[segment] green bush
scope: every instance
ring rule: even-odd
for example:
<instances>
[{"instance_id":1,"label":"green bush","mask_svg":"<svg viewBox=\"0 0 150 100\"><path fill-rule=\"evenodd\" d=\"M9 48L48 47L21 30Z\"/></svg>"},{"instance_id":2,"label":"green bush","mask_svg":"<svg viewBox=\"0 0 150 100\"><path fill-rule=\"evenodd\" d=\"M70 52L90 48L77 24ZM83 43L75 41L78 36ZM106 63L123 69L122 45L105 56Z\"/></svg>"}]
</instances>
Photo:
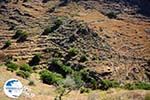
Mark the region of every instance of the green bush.
<instances>
[{"instance_id":1,"label":"green bush","mask_svg":"<svg viewBox=\"0 0 150 100\"><path fill-rule=\"evenodd\" d=\"M19 38L22 34L23 34L25 33L21 30L17 30L14 36L12 37L15 39Z\"/></svg>"},{"instance_id":2,"label":"green bush","mask_svg":"<svg viewBox=\"0 0 150 100\"><path fill-rule=\"evenodd\" d=\"M47 35L52 32L53 32L51 27L47 27L42 34L43 35Z\"/></svg>"},{"instance_id":3,"label":"green bush","mask_svg":"<svg viewBox=\"0 0 150 100\"><path fill-rule=\"evenodd\" d=\"M40 74L41 79L43 82L44 83L52 85L51 84L57 85L62 82L63 78L60 74L54 73L47 70L43 70L45 71L41 71Z\"/></svg>"},{"instance_id":4,"label":"green bush","mask_svg":"<svg viewBox=\"0 0 150 100\"><path fill-rule=\"evenodd\" d=\"M52 70L63 75L64 76L69 75L67 74L72 74L73 70L70 66L67 66L62 63L59 59L53 59L51 63L51 65L49 69L50 70Z\"/></svg>"},{"instance_id":5,"label":"green bush","mask_svg":"<svg viewBox=\"0 0 150 100\"><path fill-rule=\"evenodd\" d=\"M30 66L38 65L41 59L41 54L35 54L35 55L29 63Z\"/></svg>"},{"instance_id":6,"label":"green bush","mask_svg":"<svg viewBox=\"0 0 150 100\"><path fill-rule=\"evenodd\" d=\"M117 18L117 14L114 12L110 12L106 14L107 17L111 19L116 19Z\"/></svg>"},{"instance_id":7,"label":"green bush","mask_svg":"<svg viewBox=\"0 0 150 100\"><path fill-rule=\"evenodd\" d=\"M51 64L55 66L62 66L64 64L58 59L52 59Z\"/></svg>"},{"instance_id":8,"label":"green bush","mask_svg":"<svg viewBox=\"0 0 150 100\"><path fill-rule=\"evenodd\" d=\"M82 62L84 62L88 60L86 55L83 55L81 56L79 61Z\"/></svg>"},{"instance_id":9,"label":"green bush","mask_svg":"<svg viewBox=\"0 0 150 100\"><path fill-rule=\"evenodd\" d=\"M135 85L137 89L139 89L150 90L150 83L140 82L138 83L135 84Z\"/></svg>"},{"instance_id":10,"label":"green bush","mask_svg":"<svg viewBox=\"0 0 150 100\"><path fill-rule=\"evenodd\" d=\"M55 26L59 26L58 27L63 24L63 21L60 19L58 19L54 22Z\"/></svg>"},{"instance_id":11,"label":"green bush","mask_svg":"<svg viewBox=\"0 0 150 100\"><path fill-rule=\"evenodd\" d=\"M21 64L20 70L25 71L27 71L31 73L32 71L31 65L30 67L28 64L23 64L22 66Z\"/></svg>"},{"instance_id":12,"label":"green bush","mask_svg":"<svg viewBox=\"0 0 150 100\"><path fill-rule=\"evenodd\" d=\"M2 47L5 48L6 48L10 46L11 45L11 41L9 40L8 40L4 43L6 44Z\"/></svg>"},{"instance_id":13,"label":"green bush","mask_svg":"<svg viewBox=\"0 0 150 100\"><path fill-rule=\"evenodd\" d=\"M78 50L75 48L70 48L68 52L68 55L71 56L76 56L78 54Z\"/></svg>"},{"instance_id":14,"label":"green bush","mask_svg":"<svg viewBox=\"0 0 150 100\"><path fill-rule=\"evenodd\" d=\"M73 75L74 80L76 84L77 88L79 88L83 86L84 82L82 79L82 76L80 72L74 72Z\"/></svg>"},{"instance_id":15,"label":"green bush","mask_svg":"<svg viewBox=\"0 0 150 100\"><path fill-rule=\"evenodd\" d=\"M28 33L24 32L24 34L20 36L20 38L16 41L22 42L26 41L28 36Z\"/></svg>"},{"instance_id":16,"label":"green bush","mask_svg":"<svg viewBox=\"0 0 150 100\"><path fill-rule=\"evenodd\" d=\"M128 83L124 85L124 88L130 90L136 89L135 88L135 84Z\"/></svg>"},{"instance_id":17,"label":"green bush","mask_svg":"<svg viewBox=\"0 0 150 100\"><path fill-rule=\"evenodd\" d=\"M89 88L81 87L80 89L80 93L89 93L90 91L90 89Z\"/></svg>"},{"instance_id":18,"label":"green bush","mask_svg":"<svg viewBox=\"0 0 150 100\"><path fill-rule=\"evenodd\" d=\"M99 84L100 84L96 77L95 78L94 74L90 74L90 73L89 69L83 69L81 70L80 71L80 76L83 81L85 87L89 87L90 88L95 89L99 88Z\"/></svg>"},{"instance_id":19,"label":"green bush","mask_svg":"<svg viewBox=\"0 0 150 100\"><path fill-rule=\"evenodd\" d=\"M14 58L10 55L8 55L4 57L4 61L6 66L7 66L7 64L11 63L13 59Z\"/></svg>"},{"instance_id":20,"label":"green bush","mask_svg":"<svg viewBox=\"0 0 150 100\"><path fill-rule=\"evenodd\" d=\"M30 73L28 71L18 70L20 71L16 72L16 75L26 79L29 77L30 77Z\"/></svg>"},{"instance_id":21,"label":"green bush","mask_svg":"<svg viewBox=\"0 0 150 100\"><path fill-rule=\"evenodd\" d=\"M102 84L101 89L106 90L110 88L113 88L120 87L119 83L115 81L106 80L102 80L101 86Z\"/></svg>"},{"instance_id":22,"label":"green bush","mask_svg":"<svg viewBox=\"0 0 150 100\"><path fill-rule=\"evenodd\" d=\"M18 69L18 65L12 62L10 62L6 64L7 68L7 70L9 70L14 71Z\"/></svg>"},{"instance_id":23,"label":"green bush","mask_svg":"<svg viewBox=\"0 0 150 100\"><path fill-rule=\"evenodd\" d=\"M131 90L138 89L150 90L150 83L140 82L138 83L128 83L124 85L124 88L127 89Z\"/></svg>"},{"instance_id":24,"label":"green bush","mask_svg":"<svg viewBox=\"0 0 150 100\"><path fill-rule=\"evenodd\" d=\"M60 27L61 24L62 26L63 22L59 19L55 21L53 26L49 27L46 28L42 34L43 35L48 35L48 34L53 32Z\"/></svg>"},{"instance_id":25,"label":"green bush","mask_svg":"<svg viewBox=\"0 0 150 100\"><path fill-rule=\"evenodd\" d=\"M22 42L26 40L28 36L28 33L22 30L17 30L14 36L12 37L15 39L19 39L16 41L21 42Z\"/></svg>"}]
</instances>

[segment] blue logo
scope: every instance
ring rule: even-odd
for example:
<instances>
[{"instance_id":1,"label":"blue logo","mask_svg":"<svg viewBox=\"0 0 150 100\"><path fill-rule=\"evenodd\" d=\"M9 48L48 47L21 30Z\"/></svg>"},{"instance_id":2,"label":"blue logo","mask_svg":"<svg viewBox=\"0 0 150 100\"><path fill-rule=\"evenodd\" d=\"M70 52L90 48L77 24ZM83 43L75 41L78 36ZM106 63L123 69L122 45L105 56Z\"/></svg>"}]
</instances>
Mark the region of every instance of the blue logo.
<instances>
[{"instance_id":1,"label":"blue logo","mask_svg":"<svg viewBox=\"0 0 150 100\"><path fill-rule=\"evenodd\" d=\"M15 79L9 79L9 80L5 82L4 87L4 92L8 97L13 98L18 98L22 93L23 89L23 85L22 84L19 80Z\"/></svg>"}]
</instances>

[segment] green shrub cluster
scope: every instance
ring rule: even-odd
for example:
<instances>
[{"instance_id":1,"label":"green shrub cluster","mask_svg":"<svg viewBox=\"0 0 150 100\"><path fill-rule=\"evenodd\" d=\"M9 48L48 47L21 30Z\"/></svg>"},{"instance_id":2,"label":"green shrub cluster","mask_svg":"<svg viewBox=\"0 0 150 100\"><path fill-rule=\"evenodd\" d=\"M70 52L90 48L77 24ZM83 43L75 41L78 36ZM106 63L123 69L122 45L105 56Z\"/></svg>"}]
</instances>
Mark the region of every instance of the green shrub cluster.
<instances>
[{"instance_id":1,"label":"green shrub cluster","mask_svg":"<svg viewBox=\"0 0 150 100\"><path fill-rule=\"evenodd\" d=\"M86 55L83 55L81 56L79 61L82 62L84 62L88 60Z\"/></svg>"},{"instance_id":2,"label":"green shrub cluster","mask_svg":"<svg viewBox=\"0 0 150 100\"><path fill-rule=\"evenodd\" d=\"M78 53L78 49L74 48L70 48L68 52L68 56L76 56Z\"/></svg>"},{"instance_id":3,"label":"green shrub cluster","mask_svg":"<svg viewBox=\"0 0 150 100\"><path fill-rule=\"evenodd\" d=\"M127 89L131 90L138 89L150 90L150 83L142 82L138 82L140 83L129 83L124 85L124 88Z\"/></svg>"},{"instance_id":4,"label":"green shrub cluster","mask_svg":"<svg viewBox=\"0 0 150 100\"><path fill-rule=\"evenodd\" d=\"M50 85L53 84L57 85L61 83L63 79L62 75L60 74L54 73L50 71L46 70L40 72L40 76L43 82L43 83L50 84Z\"/></svg>"},{"instance_id":5,"label":"green shrub cluster","mask_svg":"<svg viewBox=\"0 0 150 100\"><path fill-rule=\"evenodd\" d=\"M90 91L90 89L89 88L81 87L80 89L80 93L89 93Z\"/></svg>"},{"instance_id":6,"label":"green shrub cluster","mask_svg":"<svg viewBox=\"0 0 150 100\"><path fill-rule=\"evenodd\" d=\"M106 14L107 17L111 19L116 19L117 18L117 14L114 12L110 12Z\"/></svg>"},{"instance_id":7,"label":"green shrub cluster","mask_svg":"<svg viewBox=\"0 0 150 100\"><path fill-rule=\"evenodd\" d=\"M29 77L30 77L31 73L32 73L32 69L31 66L30 66L27 64L22 64L24 65L20 65L20 70L16 72L16 76L17 75L26 79Z\"/></svg>"},{"instance_id":8,"label":"green shrub cluster","mask_svg":"<svg viewBox=\"0 0 150 100\"><path fill-rule=\"evenodd\" d=\"M64 76L69 75L67 74L72 74L73 73L73 69L69 66L64 65L59 59L53 59L49 68L49 70L52 70L63 75Z\"/></svg>"},{"instance_id":9,"label":"green shrub cluster","mask_svg":"<svg viewBox=\"0 0 150 100\"><path fill-rule=\"evenodd\" d=\"M21 42L22 42L26 40L28 36L28 33L25 31L21 30L17 30L14 36L12 37L15 39L19 39L16 41Z\"/></svg>"},{"instance_id":10,"label":"green shrub cluster","mask_svg":"<svg viewBox=\"0 0 150 100\"><path fill-rule=\"evenodd\" d=\"M27 71L20 70L16 72L16 75L26 79L29 77L30 77L30 75L31 73Z\"/></svg>"},{"instance_id":11,"label":"green shrub cluster","mask_svg":"<svg viewBox=\"0 0 150 100\"><path fill-rule=\"evenodd\" d=\"M35 54L35 55L29 63L30 66L38 65L41 59L41 54Z\"/></svg>"},{"instance_id":12,"label":"green shrub cluster","mask_svg":"<svg viewBox=\"0 0 150 100\"><path fill-rule=\"evenodd\" d=\"M48 34L53 32L60 27L60 25L64 24L63 23L62 20L59 19L55 21L53 26L49 27L46 28L42 34L43 35L48 35Z\"/></svg>"},{"instance_id":13,"label":"green shrub cluster","mask_svg":"<svg viewBox=\"0 0 150 100\"><path fill-rule=\"evenodd\" d=\"M16 64L12 62L9 62L5 65L7 66L7 70L13 71L17 70L19 66Z\"/></svg>"},{"instance_id":14,"label":"green shrub cluster","mask_svg":"<svg viewBox=\"0 0 150 100\"><path fill-rule=\"evenodd\" d=\"M114 81L106 80L102 80L101 85L101 89L106 90L110 88L113 88L120 87L120 84L118 82Z\"/></svg>"},{"instance_id":15,"label":"green shrub cluster","mask_svg":"<svg viewBox=\"0 0 150 100\"><path fill-rule=\"evenodd\" d=\"M3 48L4 49L8 47L12 44L10 40L7 40L4 45Z\"/></svg>"},{"instance_id":16,"label":"green shrub cluster","mask_svg":"<svg viewBox=\"0 0 150 100\"><path fill-rule=\"evenodd\" d=\"M29 72L30 74L32 71L31 65L30 67L28 64L27 64L23 64L22 66L21 64L20 70Z\"/></svg>"}]
</instances>

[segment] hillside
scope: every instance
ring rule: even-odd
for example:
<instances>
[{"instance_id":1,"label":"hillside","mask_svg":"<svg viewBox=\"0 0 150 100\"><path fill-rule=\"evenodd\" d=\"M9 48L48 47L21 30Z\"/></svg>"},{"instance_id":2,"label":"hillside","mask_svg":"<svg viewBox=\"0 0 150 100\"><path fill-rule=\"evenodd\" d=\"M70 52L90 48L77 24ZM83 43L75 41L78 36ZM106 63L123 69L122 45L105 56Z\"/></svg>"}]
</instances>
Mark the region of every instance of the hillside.
<instances>
[{"instance_id":1,"label":"hillside","mask_svg":"<svg viewBox=\"0 0 150 100\"><path fill-rule=\"evenodd\" d=\"M43 84L40 78L40 72L43 70L48 70L51 72L55 72L61 75L65 79L69 74L73 79L77 75L85 71L89 74L86 77L82 76L83 86L87 88L94 89L93 94L98 95L96 94L97 89L108 89L103 87L103 80L116 81L118 84L123 85L130 83L144 82L149 84L150 80L150 23L149 0L143 0L142 4L139 0L130 1L130 0L92 0L70 0L66 3L58 0L28 0L24 2L20 1L16 1L6 2L3 0L0 3L0 25L1 23L0 32L0 62L1 66L0 69L2 73L0 79L3 84L6 79L3 79L4 73L9 79L11 76L18 78L23 81L23 84L27 85L29 80L34 80L36 86L30 87L34 90L35 97L30 99L36 99L38 95L40 100L44 98L53 100L56 94L54 92L56 87L49 85ZM113 92L109 94L104 92L100 93L108 96L115 95L114 100L119 99L124 93L126 97L122 100L135 100L133 95L139 95L138 100L144 100L144 95L150 91L140 90L129 91L120 89L117 96L115 93L118 90L112 90ZM31 67L33 71L30 77L26 79L21 78L15 75L23 65L21 64L27 64ZM70 95L82 95L76 98L76 100L87 100L88 96L88 94L80 94L79 91L73 90ZM10 63L14 63L19 66L18 70L11 73L7 68ZM53 95L48 97L44 94L48 94ZM46 93L41 93L42 89ZM132 96L127 96L131 92ZM47 89L49 86L52 91ZM98 100L96 99L88 99L89 100ZM50 84L47 81L45 83ZM139 94L141 91L143 94ZM24 97L19 99L25 99Z\"/></svg>"}]
</instances>

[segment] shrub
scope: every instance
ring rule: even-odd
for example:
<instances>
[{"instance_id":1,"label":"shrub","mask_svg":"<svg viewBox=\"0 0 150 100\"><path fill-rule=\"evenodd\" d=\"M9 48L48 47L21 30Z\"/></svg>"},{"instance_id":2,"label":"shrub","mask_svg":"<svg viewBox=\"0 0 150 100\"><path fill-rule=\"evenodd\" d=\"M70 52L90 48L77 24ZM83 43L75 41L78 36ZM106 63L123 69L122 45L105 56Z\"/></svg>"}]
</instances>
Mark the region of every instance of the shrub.
<instances>
[{"instance_id":1,"label":"shrub","mask_svg":"<svg viewBox=\"0 0 150 100\"><path fill-rule=\"evenodd\" d=\"M30 66L38 65L40 61L41 57L41 54L35 54L35 55L29 63Z\"/></svg>"},{"instance_id":2,"label":"shrub","mask_svg":"<svg viewBox=\"0 0 150 100\"><path fill-rule=\"evenodd\" d=\"M15 39L19 39L16 41L21 42L22 42L26 40L28 36L28 33L22 30L17 30L14 36L12 37Z\"/></svg>"},{"instance_id":3,"label":"shrub","mask_svg":"<svg viewBox=\"0 0 150 100\"><path fill-rule=\"evenodd\" d=\"M84 69L80 70L80 72L82 79L84 82L84 86L87 87L94 89L100 88L99 87L100 82L98 80L94 75L95 74L90 74L90 71L87 69Z\"/></svg>"},{"instance_id":4,"label":"shrub","mask_svg":"<svg viewBox=\"0 0 150 100\"><path fill-rule=\"evenodd\" d=\"M15 39L19 38L22 34L24 34L22 30L17 30L14 36L12 37Z\"/></svg>"},{"instance_id":5,"label":"shrub","mask_svg":"<svg viewBox=\"0 0 150 100\"><path fill-rule=\"evenodd\" d=\"M6 44L3 46L3 50L4 49L10 46L11 45L11 41L9 40L8 40L4 43Z\"/></svg>"},{"instance_id":6,"label":"shrub","mask_svg":"<svg viewBox=\"0 0 150 100\"><path fill-rule=\"evenodd\" d=\"M51 27L47 27L42 34L43 35L47 35L52 32L53 32Z\"/></svg>"},{"instance_id":7,"label":"shrub","mask_svg":"<svg viewBox=\"0 0 150 100\"><path fill-rule=\"evenodd\" d=\"M30 80L28 84L28 85L33 86L35 85L34 81Z\"/></svg>"},{"instance_id":8,"label":"shrub","mask_svg":"<svg viewBox=\"0 0 150 100\"><path fill-rule=\"evenodd\" d=\"M9 64L12 60L13 59L12 56L9 55L4 58L5 65Z\"/></svg>"},{"instance_id":9,"label":"shrub","mask_svg":"<svg viewBox=\"0 0 150 100\"><path fill-rule=\"evenodd\" d=\"M130 90L131 90L135 89L135 85L130 83L128 83L124 85L124 88Z\"/></svg>"},{"instance_id":10,"label":"shrub","mask_svg":"<svg viewBox=\"0 0 150 100\"><path fill-rule=\"evenodd\" d=\"M106 80L102 80L101 86L102 84L101 89L106 90L110 88L115 88L120 86L118 82L114 81Z\"/></svg>"},{"instance_id":11,"label":"shrub","mask_svg":"<svg viewBox=\"0 0 150 100\"><path fill-rule=\"evenodd\" d=\"M58 27L63 24L62 20L61 19L57 19L54 23L56 27L57 26Z\"/></svg>"},{"instance_id":12,"label":"shrub","mask_svg":"<svg viewBox=\"0 0 150 100\"><path fill-rule=\"evenodd\" d=\"M30 67L28 64L23 64L22 66L21 64L20 70L25 71L27 71L31 73L32 71L31 65Z\"/></svg>"},{"instance_id":13,"label":"shrub","mask_svg":"<svg viewBox=\"0 0 150 100\"><path fill-rule=\"evenodd\" d=\"M139 89L150 90L150 83L140 82L138 83L131 83L133 84L129 83L125 84L124 87L126 89L132 90L137 89Z\"/></svg>"},{"instance_id":14,"label":"shrub","mask_svg":"<svg viewBox=\"0 0 150 100\"><path fill-rule=\"evenodd\" d=\"M56 96L55 100L62 100L62 97L65 95L69 94L72 90L76 88L76 86L75 82L71 76L67 76L66 79L63 80L61 84L59 84L59 88L58 86L57 91L59 94L60 95Z\"/></svg>"},{"instance_id":15,"label":"shrub","mask_svg":"<svg viewBox=\"0 0 150 100\"><path fill-rule=\"evenodd\" d=\"M137 89L139 89L150 90L150 83L140 82L138 83L135 84L135 85Z\"/></svg>"},{"instance_id":16,"label":"shrub","mask_svg":"<svg viewBox=\"0 0 150 100\"><path fill-rule=\"evenodd\" d=\"M89 93L90 91L90 89L89 88L81 87L80 89L80 93Z\"/></svg>"},{"instance_id":17,"label":"shrub","mask_svg":"<svg viewBox=\"0 0 150 100\"><path fill-rule=\"evenodd\" d=\"M17 41L19 42L23 42L27 40L28 34L29 33L23 32L25 33L20 36L20 37Z\"/></svg>"},{"instance_id":18,"label":"shrub","mask_svg":"<svg viewBox=\"0 0 150 100\"><path fill-rule=\"evenodd\" d=\"M49 68L49 70L52 70L63 75L64 76L69 75L67 74L72 74L73 70L70 66L67 66L62 63L59 59L53 59Z\"/></svg>"},{"instance_id":19,"label":"shrub","mask_svg":"<svg viewBox=\"0 0 150 100\"><path fill-rule=\"evenodd\" d=\"M29 77L30 77L30 73L27 71L19 70L21 71L16 72L16 75L26 79Z\"/></svg>"},{"instance_id":20,"label":"shrub","mask_svg":"<svg viewBox=\"0 0 150 100\"><path fill-rule=\"evenodd\" d=\"M107 17L111 19L116 19L117 18L117 14L114 12L110 12L106 14Z\"/></svg>"},{"instance_id":21,"label":"shrub","mask_svg":"<svg viewBox=\"0 0 150 100\"><path fill-rule=\"evenodd\" d=\"M68 52L68 55L71 56L76 56L78 54L78 50L75 48L70 48Z\"/></svg>"},{"instance_id":22,"label":"shrub","mask_svg":"<svg viewBox=\"0 0 150 100\"><path fill-rule=\"evenodd\" d=\"M12 62L10 62L6 64L7 68L7 70L9 70L14 71L18 69L18 65Z\"/></svg>"},{"instance_id":23,"label":"shrub","mask_svg":"<svg viewBox=\"0 0 150 100\"><path fill-rule=\"evenodd\" d=\"M86 55L83 55L81 56L79 61L82 62L84 62L88 60Z\"/></svg>"},{"instance_id":24,"label":"shrub","mask_svg":"<svg viewBox=\"0 0 150 100\"><path fill-rule=\"evenodd\" d=\"M63 22L59 19L55 21L53 26L49 27L46 28L42 34L43 35L48 35L48 34L53 32L60 27L60 24L61 26Z\"/></svg>"},{"instance_id":25,"label":"shrub","mask_svg":"<svg viewBox=\"0 0 150 100\"><path fill-rule=\"evenodd\" d=\"M84 82L82 79L82 77L81 73L77 72L74 72L73 77L76 84L77 88L79 88L83 86Z\"/></svg>"},{"instance_id":26,"label":"shrub","mask_svg":"<svg viewBox=\"0 0 150 100\"><path fill-rule=\"evenodd\" d=\"M66 75L66 79L64 79L62 84L64 88L76 89L74 88L76 88L76 84L73 78L74 77L72 77L68 75L67 77Z\"/></svg>"},{"instance_id":27,"label":"shrub","mask_svg":"<svg viewBox=\"0 0 150 100\"><path fill-rule=\"evenodd\" d=\"M43 83L50 84L50 85L53 84L57 85L62 82L63 78L60 74L54 73L47 70L42 71L40 72L40 76L43 81Z\"/></svg>"}]
</instances>

